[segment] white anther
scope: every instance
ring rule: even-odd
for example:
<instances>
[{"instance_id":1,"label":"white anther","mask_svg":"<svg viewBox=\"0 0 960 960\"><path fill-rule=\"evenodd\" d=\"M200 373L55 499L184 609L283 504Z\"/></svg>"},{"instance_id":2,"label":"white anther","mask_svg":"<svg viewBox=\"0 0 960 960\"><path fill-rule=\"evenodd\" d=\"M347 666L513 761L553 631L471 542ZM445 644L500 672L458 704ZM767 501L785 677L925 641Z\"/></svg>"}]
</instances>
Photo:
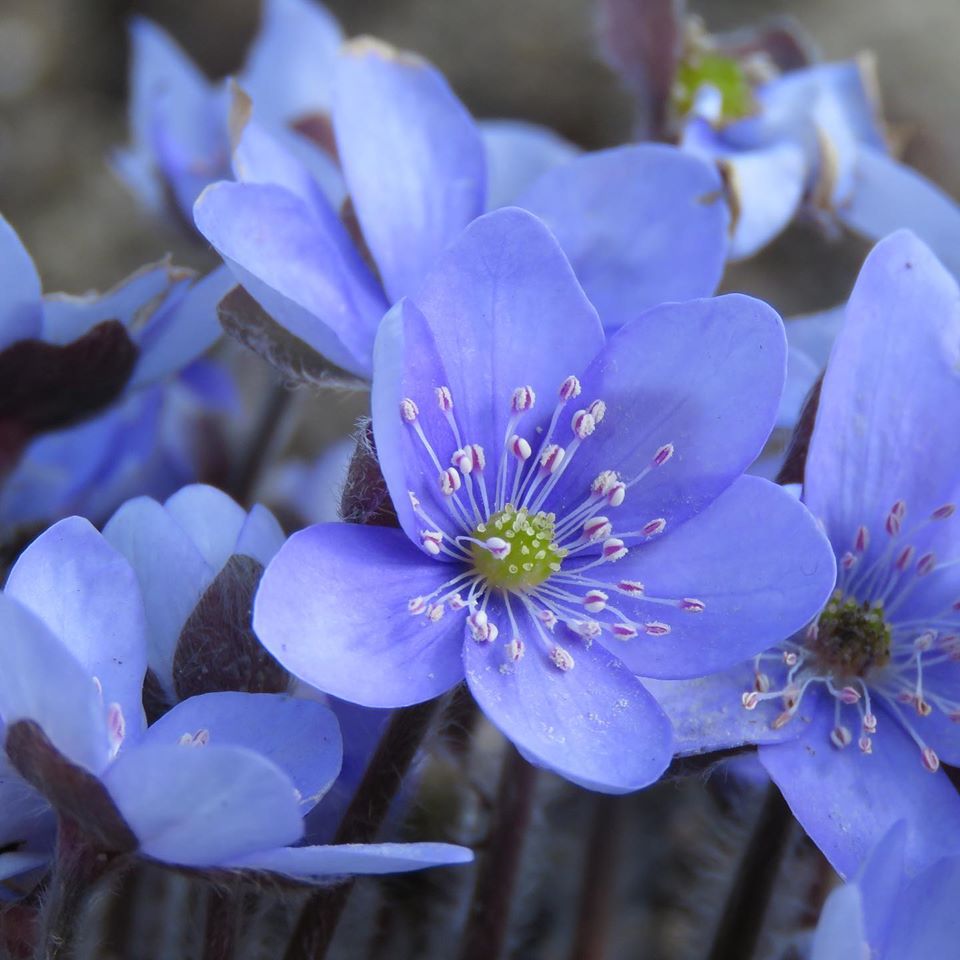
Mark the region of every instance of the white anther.
<instances>
[{"instance_id":1,"label":"white anther","mask_svg":"<svg viewBox=\"0 0 960 960\"><path fill-rule=\"evenodd\" d=\"M539 611L538 617L541 621L548 629L553 630L559 620L553 611L544 608Z\"/></svg>"},{"instance_id":2,"label":"white anther","mask_svg":"<svg viewBox=\"0 0 960 960\"><path fill-rule=\"evenodd\" d=\"M412 598L408 602L408 612L413 615L419 615L425 612L427 608L427 603L425 598L421 596Z\"/></svg>"},{"instance_id":3,"label":"white anther","mask_svg":"<svg viewBox=\"0 0 960 960\"><path fill-rule=\"evenodd\" d=\"M579 379L575 376L571 375L564 380L560 388L559 393L560 399L565 402L580 395L581 391L581 385Z\"/></svg>"},{"instance_id":4,"label":"white anther","mask_svg":"<svg viewBox=\"0 0 960 960\"><path fill-rule=\"evenodd\" d=\"M643 624L643 629L648 635L658 637L664 636L670 633L671 629L670 625L660 621L650 621Z\"/></svg>"},{"instance_id":5,"label":"white anther","mask_svg":"<svg viewBox=\"0 0 960 960\"><path fill-rule=\"evenodd\" d=\"M513 392L511 400L511 407L514 413L523 412L532 408L535 403L536 398L535 393L530 385L516 388Z\"/></svg>"},{"instance_id":6,"label":"white anther","mask_svg":"<svg viewBox=\"0 0 960 960\"><path fill-rule=\"evenodd\" d=\"M514 637L505 647L508 660L515 663L521 660L525 651L525 645L522 639L518 637Z\"/></svg>"},{"instance_id":7,"label":"white anther","mask_svg":"<svg viewBox=\"0 0 960 960\"><path fill-rule=\"evenodd\" d=\"M674 456L674 445L671 443L666 443L657 450L652 459L652 464L655 466L661 466Z\"/></svg>"},{"instance_id":8,"label":"white anther","mask_svg":"<svg viewBox=\"0 0 960 960\"><path fill-rule=\"evenodd\" d=\"M469 448L462 448L455 451L451 458L451 464L464 475L468 475L472 472L474 464L472 454Z\"/></svg>"},{"instance_id":9,"label":"white anther","mask_svg":"<svg viewBox=\"0 0 960 960\"><path fill-rule=\"evenodd\" d=\"M916 572L918 576L925 576L929 574L935 569L936 563L936 558L934 553L930 552L923 555L918 559L916 567Z\"/></svg>"},{"instance_id":10,"label":"white anther","mask_svg":"<svg viewBox=\"0 0 960 960\"><path fill-rule=\"evenodd\" d=\"M567 672L573 668L575 664L573 657L564 647L556 646L551 649L549 656L554 665L563 672Z\"/></svg>"},{"instance_id":11,"label":"white anther","mask_svg":"<svg viewBox=\"0 0 960 960\"><path fill-rule=\"evenodd\" d=\"M420 503L419 499L416 494L412 491L408 491L408 497L411 507L415 511L420 507Z\"/></svg>"},{"instance_id":12,"label":"white anther","mask_svg":"<svg viewBox=\"0 0 960 960\"><path fill-rule=\"evenodd\" d=\"M420 541L422 546L430 555L435 556L440 555L443 538L443 532L436 530L422 530L420 533Z\"/></svg>"},{"instance_id":13,"label":"white anther","mask_svg":"<svg viewBox=\"0 0 960 960\"><path fill-rule=\"evenodd\" d=\"M857 559L851 552L847 551L843 555L840 560L840 564L845 570L849 570L853 568L857 561Z\"/></svg>"},{"instance_id":14,"label":"white anther","mask_svg":"<svg viewBox=\"0 0 960 960\"><path fill-rule=\"evenodd\" d=\"M492 537L483 542L483 547L489 551L496 560L502 560L511 553L511 544L503 539L498 537Z\"/></svg>"},{"instance_id":15,"label":"white anther","mask_svg":"<svg viewBox=\"0 0 960 960\"><path fill-rule=\"evenodd\" d=\"M435 389L435 393L440 410L445 413L450 412L453 408L454 404L451 392L449 386L440 386Z\"/></svg>"},{"instance_id":16,"label":"white anther","mask_svg":"<svg viewBox=\"0 0 960 960\"><path fill-rule=\"evenodd\" d=\"M605 495L610 486L617 482L617 475L615 471L609 470L605 470L598 475L591 484L591 491L594 495L599 496Z\"/></svg>"},{"instance_id":17,"label":"white anther","mask_svg":"<svg viewBox=\"0 0 960 960\"><path fill-rule=\"evenodd\" d=\"M928 772L936 773L940 766L940 761L938 755L932 748L925 746L921 752L921 760L924 767Z\"/></svg>"},{"instance_id":18,"label":"white anther","mask_svg":"<svg viewBox=\"0 0 960 960\"><path fill-rule=\"evenodd\" d=\"M863 720L863 729L865 733L872 734L876 733L877 727L877 719L875 715L871 713L865 713Z\"/></svg>"},{"instance_id":19,"label":"white anther","mask_svg":"<svg viewBox=\"0 0 960 960\"><path fill-rule=\"evenodd\" d=\"M605 493L605 497L608 503L612 507L618 507L623 503L626 495L626 485L620 481L616 481L609 487Z\"/></svg>"},{"instance_id":20,"label":"white anther","mask_svg":"<svg viewBox=\"0 0 960 960\"><path fill-rule=\"evenodd\" d=\"M765 693L769 691L771 687L771 682L769 677L767 674L760 672L755 672L754 677L754 689L759 693Z\"/></svg>"},{"instance_id":21,"label":"white anther","mask_svg":"<svg viewBox=\"0 0 960 960\"><path fill-rule=\"evenodd\" d=\"M834 727L830 733L830 738L834 745L839 749L847 748L854 738L849 728L842 724Z\"/></svg>"},{"instance_id":22,"label":"white anther","mask_svg":"<svg viewBox=\"0 0 960 960\"><path fill-rule=\"evenodd\" d=\"M865 553L869 546L869 531L864 525L860 525L855 536L854 548L857 553Z\"/></svg>"},{"instance_id":23,"label":"white anther","mask_svg":"<svg viewBox=\"0 0 960 960\"><path fill-rule=\"evenodd\" d=\"M461 488L461 478L459 472L455 469L451 467L441 473L438 479L441 492L446 496L452 496Z\"/></svg>"},{"instance_id":24,"label":"white anther","mask_svg":"<svg viewBox=\"0 0 960 960\"><path fill-rule=\"evenodd\" d=\"M705 605L704 601L694 598L687 597L680 600L678 605L681 610L686 612L699 613L703 612L705 609Z\"/></svg>"},{"instance_id":25,"label":"white anther","mask_svg":"<svg viewBox=\"0 0 960 960\"><path fill-rule=\"evenodd\" d=\"M645 586L642 582L634 580L625 580L618 581L616 586L619 592L632 596L639 597L644 595L645 591Z\"/></svg>"},{"instance_id":26,"label":"white anther","mask_svg":"<svg viewBox=\"0 0 960 960\"><path fill-rule=\"evenodd\" d=\"M602 591L595 589L587 592L583 598L583 605L586 610L591 613L597 613L601 612L605 609L608 599L608 595Z\"/></svg>"},{"instance_id":27,"label":"white anther","mask_svg":"<svg viewBox=\"0 0 960 960\"><path fill-rule=\"evenodd\" d=\"M578 410L573 416L571 420L571 429L575 436L581 440L585 439L593 433L596 427L596 423L594 417L585 410Z\"/></svg>"},{"instance_id":28,"label":"white anther","mask_svg":"<svg viewBox=\"0 0 960 960\"><path fill-rule=\"evenodd\" d=\"M565 449L556 444L549 444L544 451L540 459L540 466L544 473L551 474L555 473L559 468L565 455Z\"/></svg>"},{"instance_id":29,"label":"white anther","mask_svg":"<svg viewBox=\"0 0 960 960\"><path fill-rule=\"evenodd\" d=\"M783 657L784 663L789 667L793 667L798 663L799 659L798 655L796 653L788 651L783 651Z\"/></svg>"},{"instance_id":30,"label":"white anther","mask_svg":"<svg viewBox=\"0 0 960 960\"><path fill-rule=\"evenodd\" d=\"M509 443L511 451L516 458L521 461L526 461L530 457L532 452L531 447L527 440L515 434L511 438Z\"/></svg>"},{"instance_id":31,"label":"white anther","mask_svg":"<svg viewBox=\"0 0 960 960\"><path fill-rule=\"evenodd\" d=\"M584 522L582 530L584 538L591 542L601 539L605 539L611 535L613 530L612 525L606 517L602 516L596 516Z\"/></svg>"},{"instance_id":32,"label":"white anther","mask_svg":"<svg viewBox=\"0 0 960 960\"><path fill-rule=\"evenodd\" d=\"M115 755L125 738L126 732L126 727L125 720L120 703L112 702L107 709L107 716L106 721L109 741L111 750L111 754Z\"/></svg>"},{"instance_id":33,"label":"white anther","mask_svg":"<svg viewBox=\"0 0 960 960\"><path fill-rule=\"evenodd\" d=\"M605 417L606 411L606 405L604 401L598 399L593 401L588 407L587 411L594 419L595 425L599 425Z\"/></svg>"},{"instance_id":34,"label":"white anther","mask_svg":"<svg viewBox=\"0 0 960 960\"><path fill-rule=\"evenodd\" d=\"M890 536L895 536L899 534L906 509L904 502L899 499L893 506L887 516L885 522L885 529Z\"/></svg>"},{"instance_id":35,"label":"white anther","mask_svg":"<svg viewBox=\"0 0 960 960\"><path fill-rule=\"evenodd\" d=\"M638 630L634 625L623 622L618 622L611 625L611 630L615 637L621 640L629 640L638 637Z\"/></svg>"},{"instance_id":36,"label":"white anther","mask_svg":"<svg viewBox=\"0 0 960 960\"><path fill-rule=\"evenodd\" d=\"M405 398L400 401L399 407L401 418L408 423L412 423L416 421L419 414L419 410L417 405L411 398Z\"/></svg>"},{"instance_id":37,"label":"white anther","mask_svg":"<svg viewBox=\"0 0 960 960\"><path fill-rule=\"evenodd\" d=\"M605 561L614 562L627 556L628 550L621 539L614 537L610 537L602 544L602 556Z\"/></svg>"},{"instance_id":38,"label":"white anther","mask_svg":"<svg viewBox=\"0 0 960 960\"><path fill-rule=\"evenodd\" d=\"M867 755L872 754L872 740L869 736L863 735L858 738L858 746L862 753Z\"/></svg>"},{"instance_id":39,"label":"white anther","mask_svg":"<svg viewBox=\"0 0 960 960\"><path fill-rule=\"evenodd\" d=\"M754 691L747 691L742 694L741 701L744 708L751 711L757 708L760 701L758 693Z\"/></svg>"},{"instance_id":40,"label":"white anther","mask_svg":"<svg viewBox=\"0 0 960 960\"><path fill-rule=\"evenodd\" d=\"M931 519L938 520L947 519L953 516L956 511L956 505L952 503L947 503L933 511L931 515Z\"/></svg>"},{"instance_id":41,"label":"white anther","mask_svg":"<svg viewBox=\"0 0 960 960\"><path fill-rule=\"evenodd\" d=\"M652 537L663 532L666 526L666 522L665 518L657 518L647 522L641 529L641 534L646 537Z\"/></svg>"},{"instance_id":42,"label":"white anther","mask_svg":"<svg viewBox=\"0 0 960 960\"><path fill-rule=\"evenodd\" d=\"M468 606L459 593L455 593L448 601L448 606L451 611L458 611Z\"/></svg>"},{"instance_id":43,"label":"white anther","mask_svg":"<svg viewBox=\"0 0 960 960\"><path fill-rule=\"evenodd\" d=\"M429 621L435 623L439 621L444 616L445 610L444 604L431 604L427 607L426 616Z\"/></svg>"},{"instance_id":44,"label":"white anther","mask_svg":"<svg viewBox=\"0 0 960 960\"><path fill-rule=\"evenodd\" d=\"M473 468L479 472L485 468L486 464L486 460L485 453L481 445L475 443L468 445L468 449L472 457L473 464Z\"/></svg>"},{"instance_id":45,"label":"white anther","mask_svg":"<svg viewBox=\"0 0 960 960\"><path fill-rule=\"evenodd\" d=\"M926 631L914 639L913 646L915 651L920 652L924 652L928 651L932 648L936 638L935 634L930 631Z\"/></svg>"},{"instance_id":46,"label":"white anther","mask_svg":"<svg viewBox=\"0 0 960 960\"><path fill-rule=\"evenodd\" d=\"M848 685L842 688L839 693L838 698L842 703L849 705L855 704L861 700L861 693L853 687Z\"/></svg>"},{"instance_id":47,"label":"white anther","mask_svg":"<svg viewBox=\"0 0 960 960\"><path fill-rule=\"evenodd\" d=\"M602 627L597 621L588 619L586 620L578 620L568 621L567 624L574 633L586 640L591 641L600 636L602 632Z\"/></svg>"}]
</instances>

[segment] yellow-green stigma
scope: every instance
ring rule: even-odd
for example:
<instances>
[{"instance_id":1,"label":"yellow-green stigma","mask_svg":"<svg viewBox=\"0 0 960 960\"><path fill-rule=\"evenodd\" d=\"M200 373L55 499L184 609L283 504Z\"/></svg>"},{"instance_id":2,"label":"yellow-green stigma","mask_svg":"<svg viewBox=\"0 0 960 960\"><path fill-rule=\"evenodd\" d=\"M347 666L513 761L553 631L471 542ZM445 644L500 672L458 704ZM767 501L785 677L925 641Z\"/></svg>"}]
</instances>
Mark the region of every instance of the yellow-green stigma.
<instances>
[{"instance_id":1,"label":"yellow-green stigma","mask_svg":"<svg viewBox=\"0 0 960 960\"><path fill-rule=\"evenodd\" d=\"M755 112L755 102L752 90L741 65L736 59L708 51L699 51L680 63L676 75L673 93L673 105L678 114L683 118L691 112L698 92L703 85L713 86L721 95L721 121L728 122L741 119Z\"/></svg>"},{"instance_id":2,"label":"yellow-green stigma","mask_svg":"<svg viewBox=\"0 0 960 960\"><path fill-rule=\"evenodd\" d=\"M492 586L511 591L521 590L539 585L559 571L566 550L555 545L555 517L553 513L540 512L533 514L523 507L519 511L510 503L504 509L494 514L485 522L478 525L471 535L471 539L482 542L471 545L471 553L475 570ZM485 541L498 539L509 545L509 551L494 551L482 545Z\"/></svg>"},{"instance_id":3,"label":"yellow-green stigma","mask_svg":"<svg viewBox=\"0 0 960 960\"><path fill-rule=\"evenodd\" d=\"M890 626L885 622L882 604L861 603L854 599L845 599L837 590L820 616L815 633L808 642L812 652L821 665L840 677L864 677L872 668L885 666L890 660L892 640Z\"/></svg>"}]
</instances>

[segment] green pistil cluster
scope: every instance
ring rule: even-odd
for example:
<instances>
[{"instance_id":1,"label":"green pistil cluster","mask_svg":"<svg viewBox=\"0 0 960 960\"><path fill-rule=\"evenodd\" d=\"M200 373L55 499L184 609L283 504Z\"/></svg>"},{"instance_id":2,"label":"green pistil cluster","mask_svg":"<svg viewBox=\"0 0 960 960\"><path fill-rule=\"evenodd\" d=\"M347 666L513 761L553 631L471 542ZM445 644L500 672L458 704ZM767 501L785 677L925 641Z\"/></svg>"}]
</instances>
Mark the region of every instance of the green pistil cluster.
<instances>
[{"instance_id":1,"label":"green pistil cluster","mask_svg":"<svg viewBox=\"0 0 960 960\"><path fill-rule=\"evenodd\" d=\"M756 106L751 86L740 63L736 59L708 51L698 51L679 64L675 80L673 94L673 106L682 118L692 110L697 92L704 85L711 85L721 93L721 121L730 122L741 119L754 113Z\"/></svg>"},{"instance_id":2,"label":"green pistil cluster","mask_svg":"<svg viewBox=\"0 0 960 960\"><path fill-rule=\"evenodd\" d=\"M566 551L554 544L556 516L552 513L540 512L532 514L524 508L518 510L510 503L504 509L491 516L487 522L479 524L471 535L474 539L484 541L493 538L500 538L510 545L509 553L500 560L481 545L473 544L471 550L475 569L491 586L513 591L536 586L560 570Z\"/></svg>"},{"instance_id":3,"label":"green pistil cluster","mask_svg":"<svg viewBox=\"0 0 960 960\"><path fill-rule=\"evenodd\" d=\"M837 590L820 616L816 637L808 643L819 663L835 675L842 677L864 677L872 668L885 666L890 661L891 647L891 630L884 618L882 604L873 605L843 598Z\"/></svg>"}]
</instances>

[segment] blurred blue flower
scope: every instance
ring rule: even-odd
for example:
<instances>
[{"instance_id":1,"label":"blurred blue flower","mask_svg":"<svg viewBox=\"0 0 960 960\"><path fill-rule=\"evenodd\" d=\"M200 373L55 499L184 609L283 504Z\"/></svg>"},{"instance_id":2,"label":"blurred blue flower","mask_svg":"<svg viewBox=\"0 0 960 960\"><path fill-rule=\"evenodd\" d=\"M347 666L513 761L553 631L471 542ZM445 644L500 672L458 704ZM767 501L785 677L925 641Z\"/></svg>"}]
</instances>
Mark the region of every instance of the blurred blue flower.
<instances>
[{"instance_id":1,"label":"blurred blue flower","mask_svg":"<svg viewBox=\"0 0 960 960\"><path fill-rule=\"evenodd\" d=\"M526 124L500 122L485 128L475 122L436 69L420 58L365 37L346 43L332 66L332 123L349 199L341 214L308 167L258 121L255 96L253 117L240 132L232 164L237 181L214 184L201 195L194 210L197 228L212 243L247 290L280 325L346 370L369 378L376 330L390 305L407 295L415 295L432 265L464 228L493 204L514 203L537 214L555 234L586 291L611 330L658 303L711 295L720 279L726 255L727 212L719 174L713 166L670 146L629 146L579 156L555 135Z\"/></svg>"},{"instance_id":2,"label":"blurred blue flower","mask_svg":"<svg viewBox=\"0 0 960 960\"><path fill-rule=\"evenodd\" d=\"M914 876L904 871L905 823L899 822L892 827L871 852L856 878L831 893L824 906L813 940L810 960L897 960L916 957L949 957L956 947L956 905L960 890L960 856L944 857Z\"/></svg>"},{"instance_id":3,"label":"blurred blue flower","mask_svg":"<svg viewBox=\"0 0 960 960\"><path fill-rule=\"evenodd\" d=\"M659 777L670 758L670 729L634 674L674 677L709 673L782 635L784 623L800 627L827 597L835 571L828 545L805 510L790 496L762 479L740 477L771 431L783 382L785 345L781 321L766 304L739 296L664 305L644 312L605 342L601 325L550 230L525 210L503 209L476 219L442 255L413 300L405 299L390 313L379 336L373 390L373 426L378 458L403 529L335 524L314 526L290 538L267 568L255 603L254 626L263 643L292 673L336 696L369 706L402 706L436 697L464 678L485 714L530 758L583 785L616 793L636 789Z\"/></svg>"},{"instance_id":4,"label":"blurred blue flower","mask_svg":"<svg viewBox=\"0 0 960 960\"><path fill-rule=\"evenodd\" d=\"M1 642L5 668L0 678L0 708L7 755L13 767L62 815L74 819L102 851L132 853L186 867L271 871L306 880L330 874L392 872L470 860L470 851L443 844L328 846L294 846L303 838L303 818L334 783L340 768L342 751L338 725L331 711L318 702L281 695L222 692L187 698L147 728L141 698L147 662L148 623L137 575L123 556L81 518L66 518L42 535L19 558L0 597ZM204 536L219 534L215 517L195 534L200 546L214 552L218 545Z\"/></svg>"},{"instance_id":5,"label":"blurred blue flower","mask_svg":"<svg viewBox=\"0 0 960 960\"><path fill-rule=\"evenodd\" d=\"M805 829L841 874L851 877L890 826L900 818L907 823L906 862L914 870L960 848L960 798L939 764L960 762L960 585L957 579L959 437L949 413L960 403L960 294L956 282L918 238L904 230L881 242L868 257L855 287L824 380L804 478L803 499L829 535L840 569L835 591L816 621L778 648L755 659L754 666L690 684L654 683L650 686L677 726L679 752L689 753L747 742L760 742L759 757ZM747 712L732 709L740 698Z\"/></svg>"}]
</instances>

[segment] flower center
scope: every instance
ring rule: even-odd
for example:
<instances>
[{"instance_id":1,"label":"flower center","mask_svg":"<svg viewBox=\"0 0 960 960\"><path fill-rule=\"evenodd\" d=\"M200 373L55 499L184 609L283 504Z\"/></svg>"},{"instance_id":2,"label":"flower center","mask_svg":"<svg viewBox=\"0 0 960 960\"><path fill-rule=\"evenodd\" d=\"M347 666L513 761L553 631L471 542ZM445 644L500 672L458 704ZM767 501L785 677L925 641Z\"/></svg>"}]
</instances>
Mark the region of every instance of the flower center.
<instances>
[{"instance_id":1,"label":"flower center","mask_svg":"<svg viewBox=\"0 0 960 960\"><path fill-rule=\"evenodd\" d=\"M561 570L561 561L568 551L555 544L555 514L542 511L533 513L525 508L517 509L509 502L505 508L493 514L487 521L479 523L471 534L472 545L470 550L474 568L491 586L514 592L537 586Z\"/></svg>"},{"instance_id":2,"label":"flower center","mask_svg":"<svg viewBox=\"0 0 960 960\"><path fill-rule=\"evenodd\" d=\"M687 116L693 108L697 94L701 87L708 85L716 89L721 97L720 121L729 122L747 117L755 111L755 103L751 87L743 69L736 59L713 52L703 51L690 56L679 64L673 94L675 108L681 117Z\"/></svg>"},{"instance_id":3,"label":"flower center","mask_svg":"<svg viewBox=\"0 0 960 960\"><path fill-rule=\"evenodd\" d=\"M821 614L815 630L811 631L808 644L817 666L839 678L864 677L873 669L888 665L891 656L892 638L891 629L884 619L882 604L846 599L837 590Z\"/></svg>"}]
</instances>

